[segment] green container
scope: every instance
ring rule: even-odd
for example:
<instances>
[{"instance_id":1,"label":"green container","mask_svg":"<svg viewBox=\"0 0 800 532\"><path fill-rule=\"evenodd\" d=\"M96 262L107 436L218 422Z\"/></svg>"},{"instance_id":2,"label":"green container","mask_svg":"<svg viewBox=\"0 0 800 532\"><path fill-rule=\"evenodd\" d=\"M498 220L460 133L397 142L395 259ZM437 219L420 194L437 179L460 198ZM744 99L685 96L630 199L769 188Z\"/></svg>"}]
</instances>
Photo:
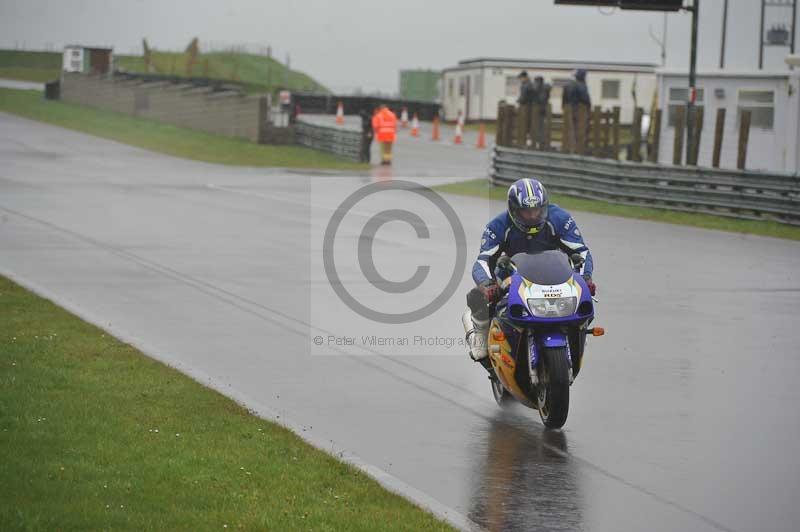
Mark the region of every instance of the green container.
<instances>
[{"instance_id":1,"label":"green container","mask_svg":"<svg viewBox=\"0 0 800 532\"><path fill-rule=\"evenodd\" d=\"M441 76L440 71L426 70L404 70L400 72L400 99L427 102L435 102L439 100L439 87Z\"/></svg>"}]
</instances>

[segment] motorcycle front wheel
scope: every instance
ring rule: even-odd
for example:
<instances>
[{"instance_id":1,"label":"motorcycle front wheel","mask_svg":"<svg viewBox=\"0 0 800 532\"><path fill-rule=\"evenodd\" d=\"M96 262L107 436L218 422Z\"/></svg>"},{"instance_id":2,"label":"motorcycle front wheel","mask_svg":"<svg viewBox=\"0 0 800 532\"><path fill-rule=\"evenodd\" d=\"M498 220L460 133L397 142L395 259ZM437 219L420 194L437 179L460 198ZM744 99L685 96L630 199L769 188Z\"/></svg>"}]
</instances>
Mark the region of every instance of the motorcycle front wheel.
<instances>
[{"instance_id":1,"label":"motorcycle front wheel","mask_svg":"<svg viewBox=\"0 0 800 532\"><path fill-rule=\"evenodd\" d=\"M492 376L490 379L492 390L493 395L495 400L498 405L502 407L507 406L511 402L513 398L509 392L504 388L502 384L496 376Z\"/></svg>"},{"instance_id":2,"label":"motorcycle front wheel","mask_svg":"<svg viewBox=\"0 0 800 532\"><path fill-rule=\"evenodd\" d=\"M566 348L547 348L543 349L543 355L538 367L539 382L537 386L537 399L541 421L547 428L561 428L567 420L569 405L569 365L567 359L568 353Z\"/></svg>"}]
</instances>

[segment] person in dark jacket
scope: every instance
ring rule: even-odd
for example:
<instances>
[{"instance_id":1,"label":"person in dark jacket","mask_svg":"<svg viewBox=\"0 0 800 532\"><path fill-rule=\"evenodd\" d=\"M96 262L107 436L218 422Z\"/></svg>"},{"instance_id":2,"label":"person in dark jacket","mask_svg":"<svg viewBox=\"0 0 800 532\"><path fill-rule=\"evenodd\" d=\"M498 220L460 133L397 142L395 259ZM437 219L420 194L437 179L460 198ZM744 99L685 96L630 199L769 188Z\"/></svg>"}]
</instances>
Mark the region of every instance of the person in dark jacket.
<instances>
[{"instance_id":1,"label":"person in dark jacket","mask_svg":"<svg viewBox=\"0 0 800 532\"><path fill-rule=\"evenodd\" d=\"M562 110L566 110L569 106L572 113L572 125L568 141L574 150L577 148L578 132L583 131L588 134L588 118L591 107L591 100L586 82L586 71L583 69L577 69L574 74L574 78L564 88L562 96ZM581 106L585 107L587 111L583 123L581 123L578 110Z\"/></svg>"},{"instance_id":2,"label":"person in dark jacket","mask_svg":"<svg viewBox=\"0 0 800 532\"><path fill-rule=\"evenodd\" d=\"M573 79L565 86L562 97L562 105L573 105L584 104L591 107L591 101L587 85L586 84L586 70L582 69L579 69L575 71Z\"/></svg>"},{"instance_id":3,"label":"person in dark jacket","mask_svg":"<svg viewBox=\"0 0 800 532\"><path fill-rule=\"evenodd\" d=\"M370 163L371 153L371 146L373 139L372 116L374 115L367 109L363 107L359 113L362 122L361 143L361 156L360 158L361 162Z\"/></svg>"},{"instance_id":4,"label":"person in dark jacket","mask_svg":"<svg viewBox=\"0 0 800 532\"><path fill-rule=\"evenodd\" d=\"M527 107L527 111L520 115L524 123L525 138L524 145L528 145L527 132L530 132L530 107L534 102L534 89L527 72L523 70L518 76L520 83L520 90L517 102L521 109Z\"/></svg>"},{"instance_id":5,"label":"person in dark jacket","mask_svg":"<svg viewBox=\"0 0 800 532\"><path fill-rule=\"evenodd\" d=\"M551 85L544 82L544 78L540 75L535 77L532 86L533 93L532 96L532 104L548 105L550 96Z\"/></svg>"},{"instance_id":6,"label":"person in dark jacket","mask_svg":"<svg viewBox=\"0 0 800 532\"><path fill-rule=\"evenodd\" d=\"M546 112L546 108L549 103L551 87L551 85L546 83L541 75L537 75L534 79L532 87L532 104L540 107L539 112L532 114L532 120L536 118L536 125L537 138L532 139L534 146L535 147L544 145L544 129Z\"/></svg>"},{"instance_id":7,"label":"person in dark jacket","mask_svg":"<svg viewBox=\"0 0 800 532\"><path fill-rule=\"evenodd\" d=\"M526 71L522 71L518 76L520 83L520 94L517 103L520 105L529 105L534 103L534 88Z\"/></svg>"}]
</instances>

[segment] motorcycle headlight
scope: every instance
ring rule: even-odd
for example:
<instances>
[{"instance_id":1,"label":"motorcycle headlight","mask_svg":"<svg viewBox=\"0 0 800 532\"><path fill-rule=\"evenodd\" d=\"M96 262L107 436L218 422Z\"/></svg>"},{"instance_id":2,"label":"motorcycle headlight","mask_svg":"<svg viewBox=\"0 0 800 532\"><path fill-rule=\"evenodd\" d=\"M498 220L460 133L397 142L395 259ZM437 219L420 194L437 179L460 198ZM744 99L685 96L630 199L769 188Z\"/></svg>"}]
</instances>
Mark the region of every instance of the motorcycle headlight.
<instances>
[{"instance_id":1,"label":"motorcycle headlight","mask_svg":"<svg viewBox=\"0 0 800 532\"><path fill-rule=\"evenodd\" d=\"M527 303L530 310L535 317L548 318L552 318L563 317L571 315L575 312L577 304L577 297L571 296L572 297L550 298L528 298Z\"/></svg>"}]
</instances>

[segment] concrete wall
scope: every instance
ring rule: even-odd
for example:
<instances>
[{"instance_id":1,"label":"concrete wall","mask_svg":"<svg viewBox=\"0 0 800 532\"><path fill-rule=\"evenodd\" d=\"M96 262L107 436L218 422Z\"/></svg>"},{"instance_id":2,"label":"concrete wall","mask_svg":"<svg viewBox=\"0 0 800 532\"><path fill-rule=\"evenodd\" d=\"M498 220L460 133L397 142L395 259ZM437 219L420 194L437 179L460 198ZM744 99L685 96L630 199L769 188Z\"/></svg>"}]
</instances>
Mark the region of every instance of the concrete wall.
<instances>
[{"instance_id":1,"label":"concrete wall","mask_svg":"<svg viewBox=\"0 0 800 532\"><path fill-rule=\"evenodd\" d=\"M262 132L267 120L267 97L248 96L229 91L213 93L208 88L174 84L167 82L143 83L137 80L114 80L103 77L64 73L61 85L61 98L65 101L109 110L183 127L226 136L244 138L258 143L262 136Z\"/></svg>"},{"instance_id":2,"label":"concrete wall","mask_svg":"<svg viewBox=\"0 0 800 532\"><path fill-rule=\"evenodd\" d=\"M704 118L698 162L698 166L712 166L716 111L721 108L727 109L720 163L721 168L736 168L738 150L739 122L738 118L739 96L741 90L774 91L774 115L772 128L752 126L750 130L746 164L746 169L795 173L799 172L798 123L800 119L800 108L797 97L800 92L800 73L718 72L714 73L698 73L696 86L703 89L703 100ZM661 128L659 162L671 164L673 155L674 127L668 125L667 113L670 88L685 88L688 84L685 73L669 72L659 72L659 107L664 110Z\"/></svg>"}]
</instances>

